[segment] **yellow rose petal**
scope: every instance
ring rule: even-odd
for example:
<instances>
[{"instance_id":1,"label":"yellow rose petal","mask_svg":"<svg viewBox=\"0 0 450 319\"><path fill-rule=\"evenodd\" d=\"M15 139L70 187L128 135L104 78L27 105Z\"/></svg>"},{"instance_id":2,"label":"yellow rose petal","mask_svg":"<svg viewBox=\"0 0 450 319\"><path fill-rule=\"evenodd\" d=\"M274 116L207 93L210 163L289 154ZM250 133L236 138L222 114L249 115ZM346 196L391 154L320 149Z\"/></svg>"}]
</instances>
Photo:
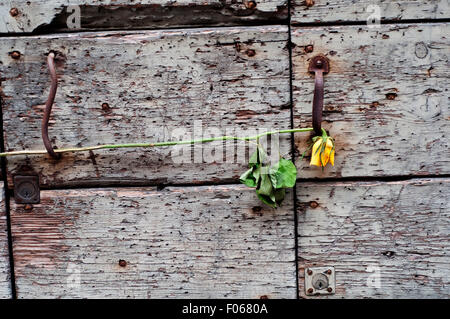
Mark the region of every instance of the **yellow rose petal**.
<instances>
[{"instance_id":1,"label":"yellow rose petal","mask_svg":"<svg viewBox=\"0 0 450 319\"><path fill-rule=\"evenodd\" d=\"M322 144L322 138L319 138L314 144L312 149L312 153L311 158L310 165L321 166L320 155L320 150L318 151Z\"/></svg>"}]
</instances>

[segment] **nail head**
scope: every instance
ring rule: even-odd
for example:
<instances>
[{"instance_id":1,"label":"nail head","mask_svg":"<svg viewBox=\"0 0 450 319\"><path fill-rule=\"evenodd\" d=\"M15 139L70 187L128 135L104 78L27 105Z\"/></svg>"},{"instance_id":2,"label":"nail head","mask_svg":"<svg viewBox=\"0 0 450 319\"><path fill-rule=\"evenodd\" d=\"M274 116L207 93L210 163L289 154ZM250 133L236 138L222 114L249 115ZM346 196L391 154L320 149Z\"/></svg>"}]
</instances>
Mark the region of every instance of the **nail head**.
<instances>
[{"instance_id":1,"label":"nail head","mask_svg":"<svg viewBox=\"0 0 450 319\"><path fill-rule=\"evenodd\" d=\"M10 53L11 58L15 59L19 59L21 57L21 53L18 51L14 51Z\"/></svg>"},{"instance_id":2,"label":"nail head","mask_svg":"<svg viewBox=\"0 0 450 319\"><path fill-rule=\"evenodd\" d=\"M255 50L251 49L247 49L246 52L247 56L251 57L255 56L256 53Z\"/></svg>"},{"instance_id":3,"label":"nail head","mask_svg":"<svg viewBox=\"0 0 450 319\"><path fill-rule=\"evenodd\" d=\"M127 262L124 260L120 259L119 262L119 266L124 267L128 266L127 265Z\"/></svg>"},{"instance_id":4,"label":"nail head","mask_svg":"<svg viewBox=\"0 0 450 319\"><path fill-rule=\"evenodd\" d=\"M20 11L16 8L11 8L10 10L10 14L13 18L14 17L18 16L19 12Z\"/></svg>"},{"instance_id":5,"label":"nail head","mask_svg":"<svg viewBox=\"0 0 450 319\"><path fill-rule=\"evenodd\" d=\"M251 9L257 8L256 7L257 5L255 1L249 1L245 3L246 8Z\"/></svg>"}]
</instances>

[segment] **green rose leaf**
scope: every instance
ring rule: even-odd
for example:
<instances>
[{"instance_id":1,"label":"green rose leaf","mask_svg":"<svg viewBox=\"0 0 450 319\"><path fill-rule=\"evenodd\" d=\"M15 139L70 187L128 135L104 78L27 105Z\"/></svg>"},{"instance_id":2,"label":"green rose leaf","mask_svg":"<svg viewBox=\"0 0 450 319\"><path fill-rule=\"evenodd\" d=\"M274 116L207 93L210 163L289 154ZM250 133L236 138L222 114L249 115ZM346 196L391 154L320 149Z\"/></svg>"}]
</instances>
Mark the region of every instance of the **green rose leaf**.
<instances>
[{"instance_id":1,"label":"green rose leaf","mask_svg":"<svg viewBox=\"0 0 450 319\"><path fill-rule=\"evenodd\" d=\"M249 167L253 167L262 164L266 157L266 155L262 147L258 146L254 153L251 156L249 160Z\"/></svg>"},{"instance_id":2,"label":"green rose leaf","mask_svg":"<svg viewBox=\"0 0 450 319\"><path fill-rule=\"evenodd\" d=\"M271 167L271 179L275 188L290 188L294 186L296 182L297 170L295 166L292 161L281 158L279 162L275 164Z\"/></svg>"},{"instance_id":3,"label":"green rose leaf","mask_svg":"<svg viewBox=\"0 0 450 319\"><path fill-rule=\"evenodd\" d=\"M276 202L271 198L269 196L258 193L258 191L257 190L257 195L260 200L264 203L273 208L276 208L277 206Z\"/></svg>"},{"instance_id":4,"label":"green rose leaf","mask_svg":"<svg viewBox=\"0 0 450 319\"><path fill-rule=\"evenodd\" d=\"M253 174L253 167L245 172L240 176L240 181L244 184L249 187L256 187L257 185L257 180Z\"/></svg>"},{"instance_id":5,"label":"green rose leaf","mask_svg":"<svg viewBox=\"0 0 450 319\"><path fill-rule=\"evenodd\" d=\"M286 193L284 188L280 189L277 189L274 194L275 196L275 201L279 206L284 199L286 194Z\"/></svg>"},{"instance_id":6,"label":"green rose leaf","mask_svg":"<svg viewBox=\"0 0 450 319\"><path fill-rule=\"evenodd\" d=\"M261 146L258 146L256 151L252 155L249 162L249 169L240 176L240 181L244 184L250 187L256 188L256 193L259 199L268 206L275 208L280 206L286 195L285 188L290 188L295 185L297 174L297 170L292 161L282 158L275 164L271 167L263 166L263 162L266 157L265 153Z\"/></svg>"},{"instance_id":7,"label":"green rose leaf","mask_svg":"<svg viewBox=\"0 0 450 319\"><path fill-rule=\"evenodd\" d=\"M262 173L261 176L261 181L259 186L258 189L257 188L259 194L265 195L271 197L275 200L275 198L273 194L273 186L268 174L266 173Z\"/></svg>"}]
</instances>

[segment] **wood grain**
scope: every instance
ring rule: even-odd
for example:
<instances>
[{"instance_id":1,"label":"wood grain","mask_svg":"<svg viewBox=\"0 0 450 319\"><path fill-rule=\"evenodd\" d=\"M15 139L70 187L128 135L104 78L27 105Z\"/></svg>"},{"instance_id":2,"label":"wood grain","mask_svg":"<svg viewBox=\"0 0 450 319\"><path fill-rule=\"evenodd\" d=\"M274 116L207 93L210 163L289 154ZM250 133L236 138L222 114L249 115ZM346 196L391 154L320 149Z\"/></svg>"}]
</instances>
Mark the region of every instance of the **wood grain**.
<instances>
[{"instance_id":1,"label":"wood grain","mask_svg":"<svg viewBox=\"0 0 450 319\"><path fill-rule=\"evenodd\" d=\"M260 27L151 31L92 33L1 38L0 69L2 76L3 116L6 150L43 149L40 129L44 106L50 85L45 56L51 50L57 51L59 85L49 127L50 138L58 148L89 145L193 139L201 137L203 124L203 137L230 135L246 136L255 134L259 128L268 130L290 128L289 67L287 44L287 27L281 26ZM109 150L64 155L62 160L56 161L47 156L32 156L7 159L9 179L25 165L40 175L41 185L55 187L66 185L96 185L155 183L193 183L235 181L248 166L244 143L227 142L224 150L220 141L202 146L197 146L192 155L189 144L178 150L171 147L148 149ZM283 155L290 151L290 136L285 134L281 138L280 149ZM17 61L10 56L11 51L19 51L22 55ZM178 154L189 154L181 162ZM187 129L181 136L175 129Z\"/></svg>"},{"instance_id":2,"label":"wood grain","mask_svg":"<svg viewBox=\"0 0 450 319\"><path fill-rule=\"evenodd\" d=\"M323 126L336 140L335 167L328 166L323 173L315 167L309 167L308 161L297 162L301 177L343 177L450 174L450 150L449 135L450 129L449 86L450 82L449 61L450 44L449 39L450 26L446 24L421 24L415 25L385 25L377 32L362 26L343 26L319 28L294 28L292 39L295 45L293 52L294 78L293 85L295 127L311 127L311 115L314 86L314 77L307 71L310 58L318 54L326 55L330 61L330 73L325 76L325 97L323 117ZM300 155L308 147L304 136L297 135L296 145ZM307 45L313 45L313 52L307 52Z\"/></svg>"},{"instance_id":3,"label":"wood grain","mask_svg":"<svg viewBox=\"0 0 450 319\"><path fill-rule=\"evenodd\" d=\"M22 0L0 0L0 33L29 32L47 32L88 30L160 28L177 27L213 26L223 26L252 24L287 21L288 15L288 0L263 0L253 1L254 6L247 0L230 1L214 0L180 0L176 1L158 0L140 0L136 1L122 0L36 0L32 1ZM13 16L9 13L12 8L16 8L18 14Z\"/></svg>"},{"instance_id":4,"label":"wood grain","mask_svg":"<svg viewBox=\"0 0 450 319\"><path fill-rule=\"evenodd\" d=\"M450 235L450 204L448 197L450 190L450 178L437 178L435 179L416 179L394 182L362 182L302 183L297 186L298 202L298 250L300 293L301 297L306 297L303 284L305 267L324 266L334 266L336 273L336 294L328 297L335 298L450 298L450 244L448 240Z\"/></svg>"},{"instance_id":5,"label":"wood grain","mask_svg":"<svg viewBox=\"0 0 450 319\"><path fill-rule=\"evenodd\" d=\"M397 21L415 19L442 19L450 17L449 4L448 0L435 0L421 1L399 0L378 1L364 0L314 0L314 6L307 6L307 1L303 0L293 0L292 15L291 20L293 24L302 23L314 23L321 22L334 23L360 21L367 21L374 14L379 14L381 21L388 20L395 20Z\"/></svg>"},{"instance_id":6,"label":"wood grain","mask_svg":"<svg viewBox=\"0 0 450 319\"><path fill-rule=\"evenodd\" d=\"M259 298L264 295L270 298L296 298L295 275L294 219L291 191L287 196L284 206L276 210L262 206L253 190L241 185L230 186L170 187L158 191L152 188L87 189L81 190L49 190L41 192L41 203L34 206L32 210L26 212L22 205L11 204L12 226L17 288L19 298L49 297L54 298L90 297L115 298Z\"/></svg>"},{"instance_id":7,"label":"wood grain","mask_svg":"<svg viewBox=\"0 0 450 319\"><path fill-rule=\"evenodd\" d=\"M10 267L9 252L7 230L7 226L5 206L4 195L4 187L3 183L0 183L0 299L12 298L11 290Z\"/></svg>"}]
</instances>

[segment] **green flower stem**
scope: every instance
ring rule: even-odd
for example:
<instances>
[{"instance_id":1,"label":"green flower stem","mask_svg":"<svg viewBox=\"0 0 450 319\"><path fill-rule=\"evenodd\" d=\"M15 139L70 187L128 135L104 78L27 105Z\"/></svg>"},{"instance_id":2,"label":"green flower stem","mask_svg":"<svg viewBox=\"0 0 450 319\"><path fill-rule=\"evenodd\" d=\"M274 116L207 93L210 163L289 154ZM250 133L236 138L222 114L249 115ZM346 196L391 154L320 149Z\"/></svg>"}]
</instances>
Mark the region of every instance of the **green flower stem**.
<instances>
[{"instance_id":1,"label":"green flower stem","mask_svg":"<svg viewBox=\"0 0 450 319\"><path fill-rule=\"evenodd\" d=\"M70 148L54 149L55 153L81 152L104 149L133 148L161 147L187 144L206 143L215 141L236 140L246 141L255 140L259 140L260 137L276 134L304 132L312 131L314 128L301 128L299 129L291 129L265 132L254 136L246 137L225 136L210 138L192 140L152 143L139 143L117 144L109 144L86 147L74 148ZM27 155L36 155L47 154L47 150L25 150L21 151L15 151L0 153L0 157Z\"/></svg>"}]
</instances>

